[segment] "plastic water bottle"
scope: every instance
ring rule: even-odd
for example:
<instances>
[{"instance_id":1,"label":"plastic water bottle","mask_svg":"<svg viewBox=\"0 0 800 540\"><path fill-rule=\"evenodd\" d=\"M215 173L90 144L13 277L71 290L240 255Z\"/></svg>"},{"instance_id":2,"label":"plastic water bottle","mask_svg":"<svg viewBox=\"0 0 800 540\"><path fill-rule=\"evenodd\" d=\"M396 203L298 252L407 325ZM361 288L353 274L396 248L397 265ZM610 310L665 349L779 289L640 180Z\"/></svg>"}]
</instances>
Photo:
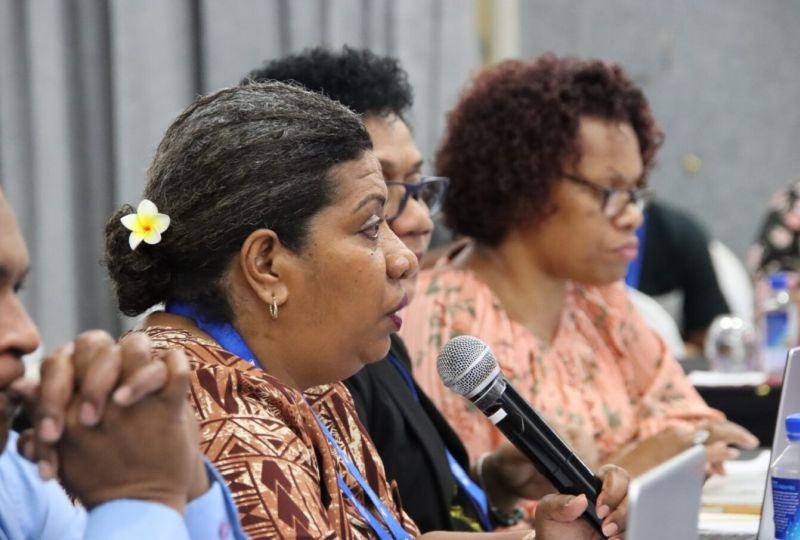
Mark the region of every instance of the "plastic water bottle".
<instances>
[{"instance_id":1,"label":"plastic water bottle","mask_svg":"<svg viewBox=\"0 0 800 540\"><path fill-rule=\"evenodd\" d=\"M800 538L800 414L791 414L786 419L786 429L789 445L774 462L771 469L771 482L773 499L775 534L776 540L794 540Z\"/></svg>"},{"instance_id":2,"label":"plastic water bottle","mask_svg":"<svg viewBox=\"0 0 800 540\"><path fill-rule=\"evenodd\" d=\"M713 371L724 372L758 371L758 342L752 325L737 317L729 315L719 315L710 324L704 347L704 355Z\"/></svg>"},{"instance_id":3,"label":"plastic water bottle","mask_svg":"<svg viewBox=\"0 0 800 540\"><path fill-rule=\"evenodd\" d=\"M769 274L768 281L769 290L761 309L762 361L763 369L767 374L778 378L782 377L788 350L797 345L798 337L798 326L796 306L792 300L789 289L788 276L784 273Z\"/></svg>"}]
</instances>

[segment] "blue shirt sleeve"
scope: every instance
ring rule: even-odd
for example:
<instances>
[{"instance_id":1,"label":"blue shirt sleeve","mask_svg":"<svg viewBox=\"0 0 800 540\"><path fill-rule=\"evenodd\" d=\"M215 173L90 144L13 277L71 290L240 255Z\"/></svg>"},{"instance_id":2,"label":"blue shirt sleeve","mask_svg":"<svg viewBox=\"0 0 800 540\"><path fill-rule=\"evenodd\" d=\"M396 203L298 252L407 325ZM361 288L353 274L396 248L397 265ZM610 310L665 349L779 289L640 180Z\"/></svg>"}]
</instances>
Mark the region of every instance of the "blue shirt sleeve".
<instances>
[{"instance_id":1,"label":"blue shirt sleeve","mask_svg":"<svg viewBox=\"0 0 800 540\"><path fill-rule=\"evenodd\" d=\"M173 539L178 540L189 540L189 535L183 517L175 510L163 504L131 499L118 499L99 505L90 511L86 529L83 536L84 540L105 540L113 536L114 540L139 540L145 538L149 540Z\"/></svg>"},{"instance_id":2,"label":"blue shirt sleeve","mask_svg":"<svg viewBox=\"0 0 800 540\"><path fill-rule=\"evenodd\" d=\"M210 489L202 496L188 504L186 510L185 523L192 540L246 540L247 538L242 529L239 520L238 512L232 496L219 472L213 467L209 461L204 460L211 484Z\"/></svg>"},{"instance_id":3,"label":"blue shirt sleeve","mask_svg":"<svg viewBox=\"0 0 800 540\"><path fill-rule=\"evenodd\" d=\"M86 523L86 514L84 510L73 505L58 483L54 481L43 482L40 478L36 467L19 455L16 449L18 436L12 431L0 459L0 538L7 538L15 540L42 539L53 539L76 540L81 539Z\"/></svg>"},{"instance_id":4,"label":"blue shirt sleeve","mask_svg":"<svg viewBox=\"0 0 800 540\"><path fill-rule=\"evenodd\" d=\"M211 483L210 490L187 506L185 518L173 509L161 504L139 500L121 499L100 505L87 514L82 508L74 506L56 481L42 482L35 467L16 452L17 435L11 432L5 451L0 456L0 537L15 540L53 539L66 540L89 540L113 538L122 540L146 538L150 540L173 539L242 540L246 539L238 520L238 513L230 493L217 471L206 461L206 467Z\"/></svg>"},{"instance_id":5,"label":"blue shirt sleeve","mask_svg":"<svg viewBox=\"0 0 800 540\"><path fill-rule=\"evenodd\" d=\"M238 512L231 495L224 482L212 465L206 460L206 470L209 476L210 488L207 492L187 505L185 518L174 510L164 505L129 499L111 501L92 509L89 513L88 524L84 539L91 540L108 538L109 531L114 531L114 538L122 540L147 538L149 540L171 539L212 540L242 540L246 539L239 523Z\"/></svg>"}]
</instances>

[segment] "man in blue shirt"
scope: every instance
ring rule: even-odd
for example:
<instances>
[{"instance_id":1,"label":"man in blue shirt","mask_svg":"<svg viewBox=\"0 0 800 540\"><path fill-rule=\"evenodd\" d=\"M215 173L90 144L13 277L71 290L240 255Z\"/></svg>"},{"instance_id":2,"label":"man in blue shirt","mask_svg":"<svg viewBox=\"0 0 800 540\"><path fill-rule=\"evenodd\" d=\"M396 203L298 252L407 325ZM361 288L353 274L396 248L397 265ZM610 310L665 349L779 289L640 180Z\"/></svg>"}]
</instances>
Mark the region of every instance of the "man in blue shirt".
<instances>
[{"instance_id":1,"label":"man in blue shirt","mask_svg":"<svg viewBox=\"0 0 800 540\"><path fill-rule=\"evenodd\" d=\"M22 395L32 396L24 391L22 357L39 346L39 333L17 297L28 268L28 253L9 204L0 191L0 423L0 540L96 538L117 539L243 538L237 512L225 485L214 469L203 461L198 444L196 424L185 397L188 385L188 364L184 355L168 353L161 362L146 362L150 355L150 340L132 339L117 345L105 332L90 332L58 350L49 373L44 373L43 398L52 402L55 396L65 403L63 424L56 427L51 420L39 424L40 435L54 444L48 448L23 434L25 454L40 459L38 467L18 454L19 436L9 429ZM87 390L112 390L118 380L135 382L148 388L147 393L131 393L137 385L120 386L102 411L64 393L64 381L69 381L69 393ZM57 482L50 478L56 474L84 507L75 507ZM54 390L62 389L61 397L52 395ZM74 370L65 374L65 366Z\"/></svg>"}]
</instances>

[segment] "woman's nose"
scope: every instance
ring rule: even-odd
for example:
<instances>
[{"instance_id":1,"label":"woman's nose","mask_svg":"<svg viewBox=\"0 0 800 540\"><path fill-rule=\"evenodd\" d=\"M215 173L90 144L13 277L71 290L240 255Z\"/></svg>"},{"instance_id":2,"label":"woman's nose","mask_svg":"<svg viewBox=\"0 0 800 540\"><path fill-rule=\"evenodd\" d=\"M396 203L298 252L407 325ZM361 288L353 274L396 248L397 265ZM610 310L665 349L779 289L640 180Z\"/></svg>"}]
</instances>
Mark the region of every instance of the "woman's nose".
<instances>
[{"instance_id":1,"label":"woman's nose","mask_svg":"<svg viewBox=\"0 0 800 540\"><path fill-rule=\"evenodd\" d=\"M400 237L408 235L422 235L431 233L433 229L433 222L427 205L421 201L413 198L409 198L402 213L389 223L393 231Z\"/></svg>"},{"instance_id":2,"label":"woman's nose","mask_svg":"<svg viewBox=\"0 0 800 540\"><path fill-rule=\"evenodd\" d=\"M394 280L400 280L412 277L418 272L419 266L417 259L413 252L409 250L392 229L387 228L387 233L384 237L385 241L384 251L386 259L387 271L388 277Z\"/></svg>"},{"instance_id":3,"label":"woman's nose","mask_svg":"<svg viewBox=\"0 0 800 540\"><path fill-rule=\"evenodd\" d=\"M625 206L623 211L615 218L614 222L617 226L626 230L633 230L639 227L643 223L644 209L631 201Z\"/></svg>"}]
</instances>

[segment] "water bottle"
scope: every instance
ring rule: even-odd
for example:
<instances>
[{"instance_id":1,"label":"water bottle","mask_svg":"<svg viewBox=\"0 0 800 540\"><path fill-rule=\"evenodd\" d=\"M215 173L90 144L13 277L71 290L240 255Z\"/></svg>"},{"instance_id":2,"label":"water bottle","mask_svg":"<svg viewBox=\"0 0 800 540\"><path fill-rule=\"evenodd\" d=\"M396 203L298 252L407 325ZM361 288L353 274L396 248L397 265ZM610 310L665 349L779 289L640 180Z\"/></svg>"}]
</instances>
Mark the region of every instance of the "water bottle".
<instances>
[{"instance_id":1,"label":"water bottle","mask_svg":"<svg viewBox=\"0 0 800 540\"><path fill-rule=\"evenodd\" d=\"M704 349L704 355L713 371L724 372L758 371L758 343L753 326L742 319L731 315L718 315L711 323L707 334Z\"/></svg>"},{"instance_id":2,"label":"water bottle","mask_svg":"<svg viewBox=\"0 0 800 540\"><path fill-rule=\"evenodd\" d=\"M768 293L761 307L762 365L765 372L772 377L782 378L787 353L789 349L797 345L798 325L796 307L791 298L787 273L773 273L768 276Z\"/></svg>"},{"instance_id":3,"label":"water bottle","mask_svg":"<svg viewBox=\"0 0 800 540\"><path fill-rule=\"evenodd\" d=\"M787 540L800 538L800 413L790 415L785 419L786 431L789 442L788 446L775 461L771 468L771 482L774 513L775 535L776 540Z\"/></svg>"}]
</instances>

